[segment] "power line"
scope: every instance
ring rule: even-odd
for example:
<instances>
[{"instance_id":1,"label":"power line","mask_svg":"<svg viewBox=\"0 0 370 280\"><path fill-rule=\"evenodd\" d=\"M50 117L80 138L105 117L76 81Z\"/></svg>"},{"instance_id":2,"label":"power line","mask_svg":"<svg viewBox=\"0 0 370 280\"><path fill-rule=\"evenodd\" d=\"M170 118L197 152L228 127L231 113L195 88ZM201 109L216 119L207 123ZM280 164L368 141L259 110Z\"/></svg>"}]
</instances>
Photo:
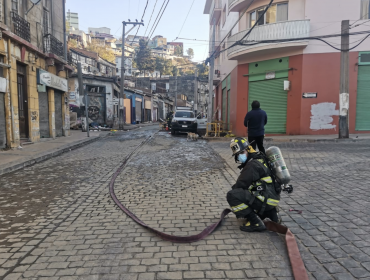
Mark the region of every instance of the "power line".
<instances>
[{"instance_id":1,"label":"power line","mask_svg":"<svg viewBox=\"0 0 370 280\"><path fill-rule=\"evenodd\" d=\"M179 37L181 33L184 26L186 22L188 17L193 5L195 0L193 0L192 4L191 5L189 10L185 19L178 35Z\"/></svg>"},{"instance_id":2,"label":"power line","mask_svg":"<svg viewBox=\"0 0 370 280\"><path fill-rule=\"evenodd\" d=\"M149 2L149 0L147 0L146 5L144 9L143 15L142 15L141 20L142 22L145 15L146 10ZM141 26L140 24L133 39L131 43L131 47L136 37ZM139 2L140 4L140 1Z\"/></svg>"},{"instance_id":3,"label":"power line","mask_svg":"<svg viewBox=\"0 0 370 280\"><path fill-rule=\"evenodd\" d=\"M164 0L160 9L155 20L154 21L152 26L148 34L149 40L150 38L149 34L150 35L151 34L155 24L156 24L157 21L165 4L166 0Z\"/></svg>"},{"instance_id":4,"label":"power line","mask_svg":"<svg viewBox=\"0 0 370 280\"><path fill-rule=\"evenodd\" d=\"M170 1L171 0L168 0L168 1L164 9L163 10L163 11L158 21L157 22L157 23L152 33L150 34L152 35L148 37L151 38L151 37L154 33L163 15Z\"/></svg>"},{"instance_id":5,"label":"power line","mask_svg":"<svg viewBox=\"0 0 370 280\"><path fill-rule=\"evenodd\" d=\"M249 43L244 43L242 42L236 43L236 45L249 46L252 46L265 43L280 43L296 41L309 40L318 40L323 42L333 48L339 51L350 51L354 49L364 42L370 35L370 30L366 31L352 33L344 34L333 34L314 37L293 38L287 39L269 40L253 41L249 41ZM360 43L352 47L347 50L343 50L334 46L328 42L324 40L324 38L328 38L339 37L350 35L351 36L358 35L360 34L368 34L361 41ZM229 47L223 50L219 51L219 53L221 53L235 46L235 43Z\"/></svg>"},{"instance_id":6,"label":"power line","mask_svg":"<svg viewBox=\"0 0 370 280\"><path fill-rule=\"evenodd\" d=\"M153 10L151 14L150 19L148 23L145 31L144 36L145 38L146 33L151 22L152 17L154 13L156 5L158 1L159 0L156 0Z\"/></svg>"},{"instance_id":7,"label":"power line","mask_svg":"<svg viewBox=\"0 0 370 280\"><path fill-rule=\"evenodd\" d=\"M244 10L241 14L241 15L238 19L230 29L229 31L220 43L220 46L225 40L231 33L234 28L239 22L246 12L254 2L256 0L252 0L251 2ZM215 50L210 56L210 57L214 55L215 54Z\"/></svg>"}]
</instances>

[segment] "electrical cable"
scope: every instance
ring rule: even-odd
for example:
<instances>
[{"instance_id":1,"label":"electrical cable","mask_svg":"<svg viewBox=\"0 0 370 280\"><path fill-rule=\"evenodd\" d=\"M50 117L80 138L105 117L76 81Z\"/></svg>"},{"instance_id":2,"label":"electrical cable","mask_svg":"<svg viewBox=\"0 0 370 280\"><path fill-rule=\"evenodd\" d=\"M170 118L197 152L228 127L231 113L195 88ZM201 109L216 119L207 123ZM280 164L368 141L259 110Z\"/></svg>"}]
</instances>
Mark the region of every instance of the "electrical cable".
<instances>
[{"instance_id":1,"label":"electrical cable","mask_svg":"<svg viewBox=\"0 0 370 280\"><path fill-rule=\"evenodd\" d=\"M234 24L230 30L225 36L221 42L220 41L220 45L224 42L226 38L230 35L232 31L239 22L246 12L254 2L256 0L252 0L250 4L248 5L241 14L241 15L238 19ZM212 57L215 53L216 51L215 51L209 56ZM207 60L208 59L204 60L207 61Z\"/></svg>"},{"instance_id":2,"label":"electrical cable","mask_svg":"<svg viewBox=\"0 0 370 280\"><path fill-rule=\"evenodd\" d=\"M160 14L161 14L161 12L165 4L166 0L164 0L160 9L155 20L154 21L152 26L148 34L148 39L149 37L150 39L149 34L151 34L152 30L153 30L154 26L156 23ZM149 40L148 41L149 43Z\"/></svg>"},{"instance_id":3,"label":"electrical cable","mask_svg":"<svg viewBox=\"0 0 370 280\"><path fill-rule=\"evenodd\" d=\"M312 37L293 38L287 39L272 40L268 40L254 41L256 42L250 41L250 43L240 43L237 45L248 46L252 46L265 43L280 43L297 41L308 40L319 40L333 48L339 51L350 51L354 49L364 42L370 35L370 31L365 31L367 32L361 32L345 34L325 35L324 36ZM368 34L361 41L360 43L352 47L347 50L344 50L336 47L331 44L323 39L324 38L341 37L347 35L353 36L354 35L358 35L360 34ZM233 47L233 45L225 49L220 51L220 53L225 51L232 47Z\"/></svg>"},{"instance_id":4,"label":"electrical cable","mask_svg":"<svg viewBox=\"0 0 370 280\"><path fill-rule=\"evenodd\" d=\"M153 10L151 14L150 19L148 23L145 31L144 36L144 38L146 34L152 19L152 17L154 13L156 5L158 1L159 0L156 0Z\"/></svg>"},{"instance_id":5,"label":"electrical cable","mask_svg":"<svg viewBox=\"0 0 370 280\"><path fill-rule=\"evenodd\" d=\"M141 18L141 22L142 22L145 15L146 10L149 2L149 0L147 0L146 5L144 9L144 10L143 14ZM137 35L139 30L140 30L141 25L140 24L133 39L131 43L131 47Z\"/></svg>"},{"instance_id":6,"label":"electrical cable","mask_svg":"<svg viewBox=\"0 0 370 280\"><path fill-rule=\"evenodd\" d=\"M190 12L195 1L196 0L193 0L192 4L191 5L189 10L185 19L178 35L177 37L177 39L179 35L180 36L181 33L184 26L186 22ZM175 38L174 42L176 40Z\"/></svg>"},{"instance_id":7,"label":"electrical cable","mask_svg":"<svg viewBox=\"0 0 370 280\"><path fill-rule=\"evenodd\" d=\"M171 0L168 0L168 1L165 7L164 8L162 13L158 21L157 22L157 23L153 31L149 37L150 38L152 37L161 19L170 1Z\"/></svg>"}]
</instances>

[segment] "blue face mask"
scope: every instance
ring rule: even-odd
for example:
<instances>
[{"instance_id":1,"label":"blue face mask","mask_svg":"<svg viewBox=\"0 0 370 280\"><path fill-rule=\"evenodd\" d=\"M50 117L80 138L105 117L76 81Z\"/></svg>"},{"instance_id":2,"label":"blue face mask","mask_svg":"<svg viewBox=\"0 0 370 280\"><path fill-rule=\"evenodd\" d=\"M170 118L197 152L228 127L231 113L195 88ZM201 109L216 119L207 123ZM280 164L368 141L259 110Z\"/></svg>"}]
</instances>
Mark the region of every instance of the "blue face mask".
<instances>
[{"instance_id":1,"label":"blue face mask","mask_svg":"<svg viewBox=\"0 0 370 280\"><path fill-rule=\"evenodd\" d=\"M247 155L245 154L239 154L238 157L238 161L242 163L245 163L247 160Z\"/></svg>"}]
</instances>

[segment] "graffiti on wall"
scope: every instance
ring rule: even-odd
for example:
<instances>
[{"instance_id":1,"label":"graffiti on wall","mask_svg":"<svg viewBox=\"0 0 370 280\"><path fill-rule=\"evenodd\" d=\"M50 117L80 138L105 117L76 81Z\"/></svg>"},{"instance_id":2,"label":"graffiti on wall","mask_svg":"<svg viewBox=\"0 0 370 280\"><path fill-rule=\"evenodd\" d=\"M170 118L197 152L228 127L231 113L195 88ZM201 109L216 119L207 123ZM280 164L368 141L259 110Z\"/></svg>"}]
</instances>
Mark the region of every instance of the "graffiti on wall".
<instances>
[{"instance_id":1,"label":"graffiti on wall","mask_svg":"<svg viewBox=\"0 0 370 280\"><path fill-rule=\"evenodd\" d=\"M38 112L36 111L31 111L31 120L33 121L37 121L38 117Z\"/></svg>"},{"instance_id":2,"label":"graffiti on wall","mask_svg":"<svg viewBox=\"0 0 370 280\"><path fill-rule=\"evenodd\" d=\"M336 129L336 125L332 123L334 119L333 120L333 116L338 116L339 114L339 110L336 110L336 103L323 102L325 103L313 104L311 107L311 112L310 129L315 130L332 129Z\"/></svg>"}]
</instances>

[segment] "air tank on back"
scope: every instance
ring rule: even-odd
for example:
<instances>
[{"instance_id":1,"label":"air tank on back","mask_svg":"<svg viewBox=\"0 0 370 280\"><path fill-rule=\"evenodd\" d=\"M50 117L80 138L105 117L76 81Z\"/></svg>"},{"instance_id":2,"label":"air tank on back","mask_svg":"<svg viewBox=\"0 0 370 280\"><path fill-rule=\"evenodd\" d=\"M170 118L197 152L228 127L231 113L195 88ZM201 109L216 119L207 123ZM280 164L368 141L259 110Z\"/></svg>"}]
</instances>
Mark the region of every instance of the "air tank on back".
<instances>
[{"instance_id":1,"label":"air tank on back","mask_svg":"<svg viewBox=\"0 0 370 280\"><path fill-rule=\"evenodd\" d=\"M278 147L272 146L266 150L266 155L276 176L283 185L287 185L290 182L291 178L290 174L283 157L281 151Z\"/></svg>"}]
</instances>

